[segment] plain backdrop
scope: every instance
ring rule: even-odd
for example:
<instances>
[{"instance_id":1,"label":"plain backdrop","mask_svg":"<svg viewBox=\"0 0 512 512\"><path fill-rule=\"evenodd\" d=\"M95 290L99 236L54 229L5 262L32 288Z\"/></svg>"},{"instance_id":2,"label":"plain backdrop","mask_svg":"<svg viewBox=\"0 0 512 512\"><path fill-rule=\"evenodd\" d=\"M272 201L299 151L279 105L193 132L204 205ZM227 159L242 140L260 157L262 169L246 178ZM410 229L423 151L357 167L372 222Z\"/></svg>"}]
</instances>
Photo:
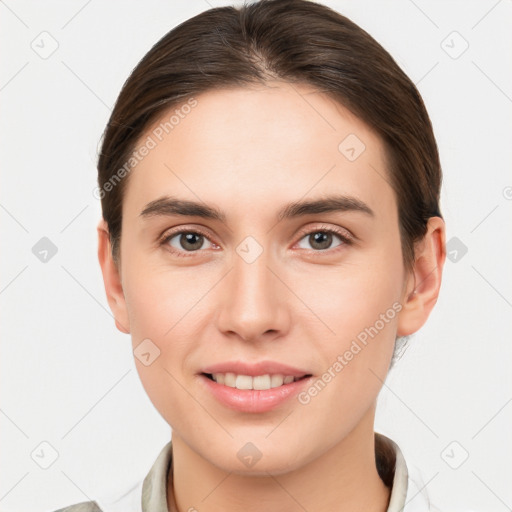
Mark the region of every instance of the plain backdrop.
<instances>
[{"instance_id":1,"label":"plain backdrop","mask_svg":"<svg viewBox=\"0 0 512 512\"><path fill-rule=\"evenodd\" d=\"M43 512L105 494L114 495L144 477L162 447L170 438L170 429L146 396L136 373L129 336L117 332L107 304L97 258L96 226L101 214L99 201L92 195L96 182L96 157L102 132L124 80L147 50L176 24L212 6L229 4L215 1L24 1L0 0L0 114L1 146L0 226L2 239L0 287L1 327L1 449L0 511ZM445 1L419 0L375 1L323 1L363 27L388 50L419 88L432 120L439 147L444 175L441 204L447 227L448 254L439 301L426 325L414 337L381 391L375 428L398 442L407 461L420 469L431 498L449 511L503 512L512 508L512 443L510 432L512 415L511 354L512 273L511 269L512 157L512 0ZM40 247L48 251L43 262Z\"/></svg>"}]
</instances>

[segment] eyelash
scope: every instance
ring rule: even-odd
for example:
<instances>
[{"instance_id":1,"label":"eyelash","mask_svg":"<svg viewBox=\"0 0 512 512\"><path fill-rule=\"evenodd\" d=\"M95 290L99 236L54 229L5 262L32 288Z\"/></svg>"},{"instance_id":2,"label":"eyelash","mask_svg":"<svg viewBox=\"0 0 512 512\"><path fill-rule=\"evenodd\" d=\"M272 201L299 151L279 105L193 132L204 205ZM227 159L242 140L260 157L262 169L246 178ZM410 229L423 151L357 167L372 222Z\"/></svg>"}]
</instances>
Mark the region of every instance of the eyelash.
<instances>
[{"instance_id":1,"label":"eyelash","mask_svg":"<svg viewBox=\"0 0 512 512\"><path fill-rule=\"evenodd\" d=\"M337 252L335 251L344 246L349 246L353 244L353 241L351 237L347 235L345 231L342 231L335 228L324 226L319 227L302 233L301 231L299 241L305 237L315 233L325 233L337 235L343 243L333 249L317 250L310 249L315 253ZM182 229L169 233L164 234L158 245L165 246L173 238L177 235L184 234L196 234L204 237L213 243L209 238L208 234L196 228L192 229ZM189 257L200 251L178 251L168 245L167 246L168 250L174 255L181 257Z\"/></svg>"}]
</instances>

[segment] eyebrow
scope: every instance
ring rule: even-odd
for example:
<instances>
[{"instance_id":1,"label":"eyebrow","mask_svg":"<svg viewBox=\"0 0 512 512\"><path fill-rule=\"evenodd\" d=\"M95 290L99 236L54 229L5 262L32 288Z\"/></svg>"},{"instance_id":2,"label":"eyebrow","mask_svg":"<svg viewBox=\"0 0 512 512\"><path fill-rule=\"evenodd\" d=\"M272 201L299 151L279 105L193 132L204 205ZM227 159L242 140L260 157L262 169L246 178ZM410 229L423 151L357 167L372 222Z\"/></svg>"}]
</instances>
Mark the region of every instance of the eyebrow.
<instances>
[{"instance_id":1,"label":"eyebrow","mask_svg":"<svg viewBox=\"0 0 512 512\"><path fill-rule=\"evenodd\" d=\"M278 212L277 217L279 221L286 219L290 219L310 215L332 212L351 212L349 211L361 212L371 217L375 217L375 213L366 203L355 197L343 195L332 195L326 197L310 200L306 200L293 202L286 205ZM212 220L217 220L223 223L226 223L226 214L220 210L204 203L165 196L150 202L146 205L140 214L141 217L165 216L194 216Z\"/></svg>"}]
</instances>

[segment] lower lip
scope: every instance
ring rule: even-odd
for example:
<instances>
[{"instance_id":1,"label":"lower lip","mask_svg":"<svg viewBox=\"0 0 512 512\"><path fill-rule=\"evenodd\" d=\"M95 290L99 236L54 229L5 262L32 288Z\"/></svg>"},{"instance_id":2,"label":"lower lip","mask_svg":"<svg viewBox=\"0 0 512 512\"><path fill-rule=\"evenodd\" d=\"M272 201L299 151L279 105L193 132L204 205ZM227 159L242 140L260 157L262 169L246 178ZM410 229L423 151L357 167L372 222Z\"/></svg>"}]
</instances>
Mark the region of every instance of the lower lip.
<instances>
[{"instance_id":1,"label":"lower lip","mask_svg":"<svg viewBox=\"0 0 512 512\"><path fill-rule=\"evenodd\" d=\"M287 400L297 395L303 387L307 385L313 377L308 377L282 386L265 390L242 390L219 384L201 373L200 380L205 384L207 388L221 403L230 408L241 412L258 413L269 411L277 407Z\"/></svg>"}]
</instances>

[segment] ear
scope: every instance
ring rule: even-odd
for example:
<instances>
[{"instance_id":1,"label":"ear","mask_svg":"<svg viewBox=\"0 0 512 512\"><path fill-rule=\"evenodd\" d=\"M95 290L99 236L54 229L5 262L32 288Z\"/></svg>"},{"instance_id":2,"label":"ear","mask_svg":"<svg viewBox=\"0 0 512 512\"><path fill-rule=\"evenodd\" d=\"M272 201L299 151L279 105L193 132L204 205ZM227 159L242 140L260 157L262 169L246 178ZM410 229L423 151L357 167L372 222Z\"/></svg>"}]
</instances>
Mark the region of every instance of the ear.
<instances>
[{"instance_id":1,"label":"ear","mask_svg":"<svg viewBox=\"0 0 512 512\"><path fill-rule=\"evenodd\" d=\"M98 237L98 257L101 268L107 299L111 310L114 316L116 327L122 332L127 334L130 332L129 327L129 318L127 312L126 303L122 286L120 273L112 256L112 250L108 228L106 221L102 218L97 227Z\"/></svg>"},{"instance_id":2,"label":"ear","mask_svg":"<svg viewBox=\"0 0 512 512\"><path fill-rule=\"evenodd\" d=\"M431 217L428 222L427 231L423 239L417 243L415 250L415 262L413 271L408 276L402 299L402 309L398 315L397 336L407 336L417 331L423 326L430 314L437 300L441 286L442 272L446 256L445 237L445 222L439 217Z\"/></svg>"}]
</instances>

